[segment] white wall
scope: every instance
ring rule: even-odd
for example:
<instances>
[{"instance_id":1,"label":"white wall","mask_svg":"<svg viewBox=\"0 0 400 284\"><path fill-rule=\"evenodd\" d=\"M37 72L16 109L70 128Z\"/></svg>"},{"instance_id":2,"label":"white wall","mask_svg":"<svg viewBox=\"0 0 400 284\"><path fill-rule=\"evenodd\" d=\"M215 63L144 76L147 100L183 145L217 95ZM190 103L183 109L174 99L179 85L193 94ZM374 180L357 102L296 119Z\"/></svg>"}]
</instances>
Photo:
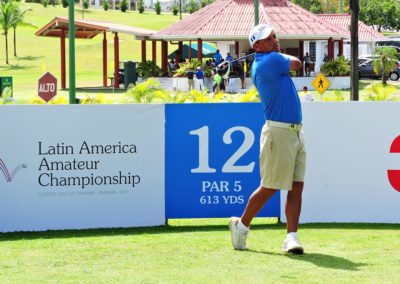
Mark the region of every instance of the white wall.
<instances>
[{"instance_id":1,"label":"white wall","mask_svg":"<svg viewBox=\"0 0 400 284\"><path fill-rule=\"evenodd\" d=\"M300 222L365 222L400 223L400 192L396 191L388 182L387 169L400 169L400 154L390 153L390 148L393 141L400 133L399 127L400 115L398 102L313 102L302 104L304 118L303 122L307 153L307 166L303 199L303 206ZM284 212L285 192L282 191L282 220L286 220Z\"/></svg>"}]
</instances>

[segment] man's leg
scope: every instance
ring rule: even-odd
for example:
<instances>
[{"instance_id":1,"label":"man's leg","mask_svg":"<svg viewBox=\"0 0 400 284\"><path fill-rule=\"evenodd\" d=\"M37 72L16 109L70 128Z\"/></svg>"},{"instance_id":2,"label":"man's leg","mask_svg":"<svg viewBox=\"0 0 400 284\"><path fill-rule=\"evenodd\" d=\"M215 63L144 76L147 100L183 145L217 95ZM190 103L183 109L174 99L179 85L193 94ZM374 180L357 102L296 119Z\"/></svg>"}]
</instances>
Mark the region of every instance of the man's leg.
<instances>
[{"instance_id":1,"label":"man's leg","mask_svg":"<svg viewBox=\"0 0 400 284\"><path fill-rule=\"evenodd\" d=\"M304 250L300 243L298 238L297 231L301 209L302 199L302 194L304 183L302 182L293 182L292 190L288 192L285 206L285 210L287 221L287 236L282 248L283 252L290 252L296 254L303 254Z\"/></svg>"},{"instance_id":2,"label":"man's leg","mask_svg":"<svg viewBox=\"0 0 400 284\"><path fill-rule=\"evenodd\" d=\"M293 232L297 232L302 202L302 193L304 185L304 182L293 182L293 186L291 191L288 192L285 206L285 210L287 221L287 233Z\"/></svg>"},{"instance_id":3,"label":"man's leg","mask_svg":"<svg viewBox=\"0 0 400 284\"><path fill-rule=\"evenodd\" d=\"M263 207L268 200L275 194L277 190L265 188L260 186L257 190L255 190L249 199L245 210L241 218L235 217L231 217L229 221L229 226L231 233L231 238L232 244L234 248L239 250L243 250L247 249L246 245L246 241L247 235L249 231L249 226L252 220Z\"/></svg>"},{"instance_id":4,"label":"man's leg","mask_svg":"<svg viewBox=\"0 0 400 284\"><path fill-rule=\"evenodd\" d=\"M274 189L271 189L260 186L257 190L253 192L249 199L245 210L241 218L242 223L247 227L249 227L252 220L264 206L269 199L278 191Z\"/></svg>"}]
</instances>

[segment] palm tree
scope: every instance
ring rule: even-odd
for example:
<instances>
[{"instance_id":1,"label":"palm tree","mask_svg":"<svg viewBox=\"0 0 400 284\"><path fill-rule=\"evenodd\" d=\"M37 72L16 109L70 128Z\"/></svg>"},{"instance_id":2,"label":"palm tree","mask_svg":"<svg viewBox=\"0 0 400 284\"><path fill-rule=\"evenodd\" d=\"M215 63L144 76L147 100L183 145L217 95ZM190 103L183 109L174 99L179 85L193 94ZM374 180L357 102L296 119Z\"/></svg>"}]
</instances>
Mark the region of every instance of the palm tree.
<instances>
[{"instance_id":1,"label":"palm tree","mask_svg":"<svg viewBox=\"0 0 400 284\"><path fill-rule=\"evenodd\" d=\"M382 69L382 81L385 86L387 84L387 80L389 77L390 73L396 70L397 70L398 58L398 54L396 49L391 47L378 47L375 49L374 56L374 71L378 76Z\"/></svg>"},{"instance_id":2,"label":"palm tree","mask_svg":"<svg viewBox=\"0 0 400 284\"><path fill-rule=\"evenodd\" d=\"M24 21L24 17L27 12L33 10L29 7L24 9L22 7L22 2L15 2L15 8L12 26L14 33L14 57L17 57L16 50L16 30L17 26L22 26L36 28L38 27L36 25L32 23L28 23Z\"/></svg>"},{"instance_id":3,"label":"palm tree","mask_svg":"<svg viewBox=\"0 0 400 284\"><path fill-rule=\"evenodd\" d=\"M8 31L12 26L14 19L14 14L15 6L13 2L12 1L8 2L0 1L0 25L3 31L4 37L5 35L6 55L6 64L9 64L8 59Z\"/></svg>"}]
</instances>

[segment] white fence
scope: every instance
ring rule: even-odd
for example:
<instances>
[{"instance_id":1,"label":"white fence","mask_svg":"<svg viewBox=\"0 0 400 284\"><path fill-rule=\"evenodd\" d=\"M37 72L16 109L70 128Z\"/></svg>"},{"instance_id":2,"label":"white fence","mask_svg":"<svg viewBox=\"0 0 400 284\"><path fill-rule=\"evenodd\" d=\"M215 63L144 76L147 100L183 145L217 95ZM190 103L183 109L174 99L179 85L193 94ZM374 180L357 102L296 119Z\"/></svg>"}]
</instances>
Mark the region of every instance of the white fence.
<instances>
[{"instance_id":1,"label":"white fence","mask_svg":"<svg viewBox=\"0 0 400 284\"><path fill-rule=\"evenodd\" d=\"M155 77L160 83L160 87L169 90L177 91L181 91L188 92L188 83L187 78L183 77ZM329 90L336 89L350 89L350 76L345 76L343 77L326 77L331 84L332 85L328 88ZM292 77L293 81L297 91L301 91L305 85L310 90L315 90L312 85L312 81L316 78L314 77ZM241 81L239 78L235 78L234 87L229 91L233 93L240 92L246 92L254 86L251 78L246 78L245 88L242 89ZM211 79L206 78L206 86L211 93L212 90L212 83ZM143 82L143 78L139 78L139 83ZM194 79L195 81L198 79Z\"/></svg>"}]
</instances>

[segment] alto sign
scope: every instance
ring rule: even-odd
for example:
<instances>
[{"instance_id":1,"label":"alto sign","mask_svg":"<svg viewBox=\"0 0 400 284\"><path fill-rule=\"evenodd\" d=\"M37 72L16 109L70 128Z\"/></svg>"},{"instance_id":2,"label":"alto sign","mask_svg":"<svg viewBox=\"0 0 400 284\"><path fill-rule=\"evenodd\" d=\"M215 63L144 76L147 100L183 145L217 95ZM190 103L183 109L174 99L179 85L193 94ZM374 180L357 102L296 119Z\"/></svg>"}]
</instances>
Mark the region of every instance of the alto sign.
<instances>
[{"instance_id":1,"label":"alto sign","mask_svg":"<svg viewBox=\"0 0 400 284\"><path fill-rule=\"evenodd\" d=\"M38 83L38 96L42 99L47 103L57 95L57 78L50 73L51 72L47 72L39 78Z\"/></svg>"}]
</instances>

